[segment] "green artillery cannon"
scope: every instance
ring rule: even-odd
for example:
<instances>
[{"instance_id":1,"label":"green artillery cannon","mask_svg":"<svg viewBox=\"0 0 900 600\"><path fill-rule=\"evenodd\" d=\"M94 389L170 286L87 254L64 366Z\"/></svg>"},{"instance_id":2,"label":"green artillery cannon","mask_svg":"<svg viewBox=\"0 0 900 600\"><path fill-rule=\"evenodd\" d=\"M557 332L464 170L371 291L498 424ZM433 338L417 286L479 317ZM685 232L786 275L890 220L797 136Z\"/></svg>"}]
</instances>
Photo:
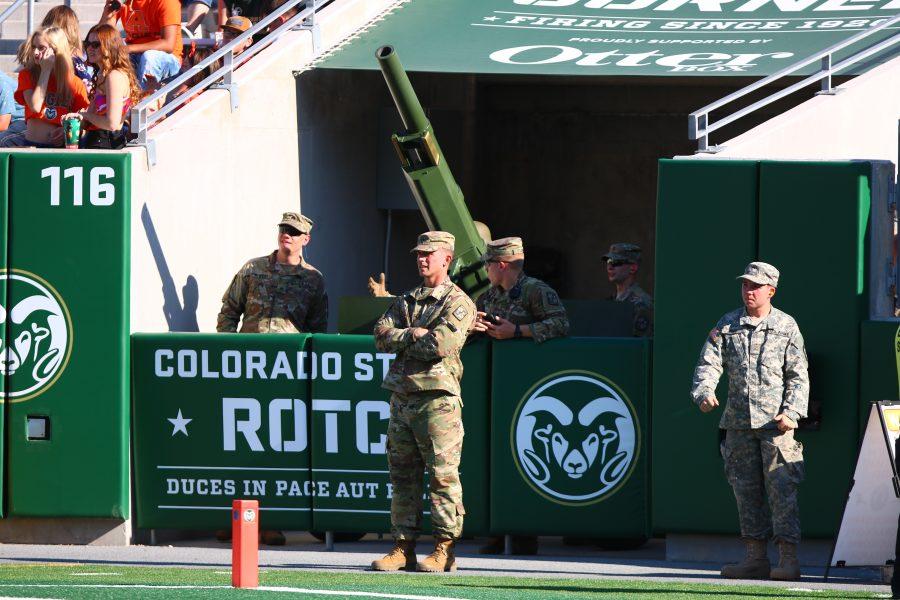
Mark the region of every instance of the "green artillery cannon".
<instances>
[{"instance_id":1,"label":"green artillery cannon","mask_svg":"<svg viewBox=\"0 0 900 600\"><path fill-rule=\"evenodd\" d=\"M452 279L474 299L490 286L482 258L486 245L479 235L464 200L463 194L453 175L439 146L432 127L392 46L382 46L375 54L406 131L404 135L393 134L391 139L399 158L408 183L429 229L449 231L456 237L455 258L450 271Z\"/></svg>"}]
</instances>

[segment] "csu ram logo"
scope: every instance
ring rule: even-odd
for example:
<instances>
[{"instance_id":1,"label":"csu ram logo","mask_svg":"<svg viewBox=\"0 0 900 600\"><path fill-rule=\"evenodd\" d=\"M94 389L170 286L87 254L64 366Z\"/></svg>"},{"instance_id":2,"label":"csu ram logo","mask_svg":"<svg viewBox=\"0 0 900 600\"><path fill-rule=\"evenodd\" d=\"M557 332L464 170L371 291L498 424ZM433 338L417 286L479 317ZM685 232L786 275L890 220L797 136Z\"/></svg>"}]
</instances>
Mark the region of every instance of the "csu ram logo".
<instances>
[{"instance_id":1,"label":"csu ram logo","mask_svg":"<svg viewBox=\"0 0 900 600\"><path fill-rule=\"evenodd\" d=\"M567 371L549 376L534 386L521 401L514 417L511 434L513 451L518 469L529 484L541 495L559 504L582 505L600 501L612 494L629 476L639 450L639 430L634 410L626 396L613 384L598 374L581 371Z\"/></svg>"},{"instance_id":2,"label":"csu ram logo","mask_svg":"<svg viewBox=\"0 0 900 600\"><path fill-rule=\"evenodd\" d=\"M40 394L54 384L65 368L71 353L72 343L72 325L68 309L56 290L47 282L34 274L18 270L0 273L0 289L5 288L5 294L0 294L0 374L6 376L6 387L2 396L13 402L25 401Z\"/></svg>"}]
</instances>

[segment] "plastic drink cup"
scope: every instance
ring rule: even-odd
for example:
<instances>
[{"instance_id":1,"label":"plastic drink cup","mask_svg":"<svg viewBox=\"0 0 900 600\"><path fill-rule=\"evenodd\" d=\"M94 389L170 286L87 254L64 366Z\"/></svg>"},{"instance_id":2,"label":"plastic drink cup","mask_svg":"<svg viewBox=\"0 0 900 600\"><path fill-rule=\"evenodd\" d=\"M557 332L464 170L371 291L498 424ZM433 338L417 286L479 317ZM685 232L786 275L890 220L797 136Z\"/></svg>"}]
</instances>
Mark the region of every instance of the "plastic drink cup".
<instances>
[{"instance_id":1,"label":"plastic drink cup","mask_svg":"<svg viewBox=\"0 0 900 600\"><path fill-rule=\"evenodd\" d=\"M64 120L62 124L63 126L65 137L65 147L68 149L78 149L81 133L81 119L71 117Z\"/></svg>"}]
</instances>

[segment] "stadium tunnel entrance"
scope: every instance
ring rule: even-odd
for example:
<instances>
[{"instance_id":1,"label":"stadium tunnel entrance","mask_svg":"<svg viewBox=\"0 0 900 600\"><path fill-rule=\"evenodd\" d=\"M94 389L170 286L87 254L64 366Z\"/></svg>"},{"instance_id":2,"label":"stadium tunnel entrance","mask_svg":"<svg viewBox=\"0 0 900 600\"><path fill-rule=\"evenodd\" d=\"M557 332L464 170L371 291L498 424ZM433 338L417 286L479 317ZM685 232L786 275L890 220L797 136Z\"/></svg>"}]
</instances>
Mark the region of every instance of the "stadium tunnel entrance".
<instances>
[{"instance_id":1,"label":"stadium tunnel entrance","mask_svg":"<svg viewBox=\"0 0 900 600\"><path fill-rule=\"evenodd\" d=\"M658 159L692 153L695 145L687 139L687 114L748 84L747 78L698 78L523 76L445 73L410 73L410 78L473 217L488 224L495 239L516 234L526 241L526 272L550 283L565 298L583 300L608 299L614 291L600 259L611 243L625 241L639 244L645 252L638 283L652 294ZM404 130L380 71L313 69L297 76L300 129L300 182L302 211L318 223L319 236L309 249L310 261L327 274L334 316L338 297L365 295L367 278L385 270L390 291L402 291L418 283L408 252L415 238L426 226L406 182L389 136ZM750 128L785 110L786 103L778 103L739 122L737 128ZM735 130L724 129L719 139L728 139ZM355 255L352 263L345 260L348 249Z\"/></svg>"}]
</instances>

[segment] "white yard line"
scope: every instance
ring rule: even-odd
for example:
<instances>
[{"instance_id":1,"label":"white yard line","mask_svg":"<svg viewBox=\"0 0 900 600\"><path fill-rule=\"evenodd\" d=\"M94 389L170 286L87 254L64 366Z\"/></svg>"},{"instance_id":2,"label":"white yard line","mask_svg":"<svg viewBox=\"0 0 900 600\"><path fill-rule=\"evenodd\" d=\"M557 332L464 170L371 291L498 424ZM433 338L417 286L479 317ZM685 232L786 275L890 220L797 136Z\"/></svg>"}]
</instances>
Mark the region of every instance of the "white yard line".
<instances>
[{"instance_id":1,"label":"white yard line","mask_svg":"<svg viewBox=\"0 0 900 600\"><path fill-rule=\"evenodd\" d=\"M262 586L254 589L259 591L303 594L310 595L325 595L329 596L383 598L401 600L467 600L467 599L428 595L414 595L342 590L328 590L273 586ZM0 583L1 588L90 588L139 589L229 589L233 586L213 585L180 585L108 584L6 584ZM3 596L0 600L6 600Z\"/></svg>"}]
</instances>

